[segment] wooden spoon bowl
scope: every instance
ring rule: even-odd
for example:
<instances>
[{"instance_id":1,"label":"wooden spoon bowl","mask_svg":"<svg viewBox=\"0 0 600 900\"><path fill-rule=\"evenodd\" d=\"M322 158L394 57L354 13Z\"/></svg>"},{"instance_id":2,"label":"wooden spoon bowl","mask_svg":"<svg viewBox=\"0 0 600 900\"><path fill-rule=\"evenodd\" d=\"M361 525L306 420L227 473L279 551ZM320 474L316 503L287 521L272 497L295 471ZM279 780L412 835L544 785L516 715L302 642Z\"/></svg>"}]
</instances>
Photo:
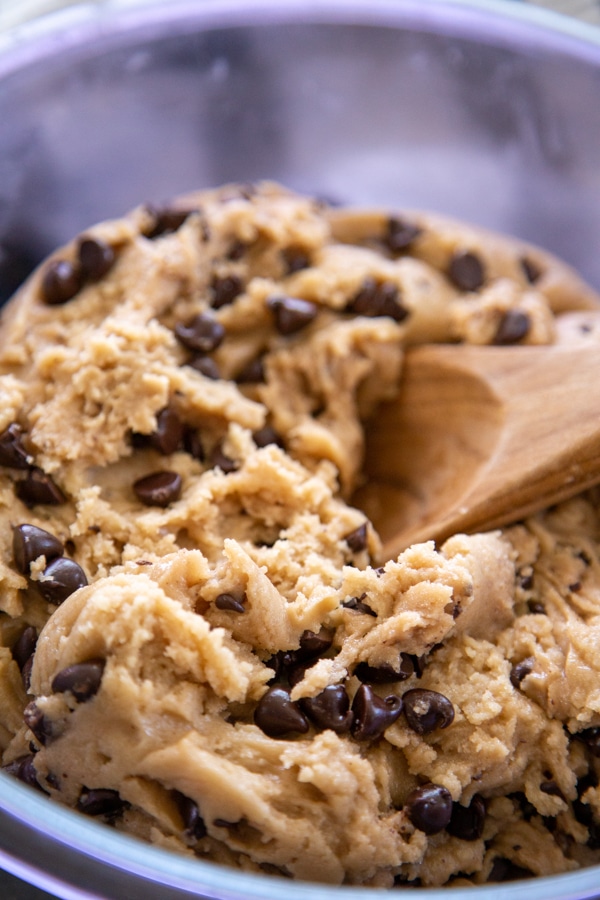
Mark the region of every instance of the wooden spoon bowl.
<instances>
[{"instance_id":1,"label":"wooden spoon bowl","mask_svg":"<svg viewBox=\"0 0 600 900\"><path fill-rule=\"evenodd\" d=\"M395 400L382 406L366 426L366 481L352 500L370 517L383 540L383 557L394 557L409 544L428 539L442 540L454 533L480 531L514 522L568 497L600 481L600 345L569 346L557 344L553 346L483 347L479 346L429 345L407 350L400 391Z\"/></svg>"}]
</instances>

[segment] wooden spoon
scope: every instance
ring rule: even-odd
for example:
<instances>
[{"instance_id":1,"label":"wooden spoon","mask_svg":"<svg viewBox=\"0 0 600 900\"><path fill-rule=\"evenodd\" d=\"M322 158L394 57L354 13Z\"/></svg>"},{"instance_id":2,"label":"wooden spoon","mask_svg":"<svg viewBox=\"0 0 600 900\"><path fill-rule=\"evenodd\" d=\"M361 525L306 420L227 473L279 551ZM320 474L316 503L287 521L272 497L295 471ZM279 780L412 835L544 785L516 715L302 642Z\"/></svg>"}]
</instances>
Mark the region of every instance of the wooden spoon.
<instances>
[{"instance_id":1,"label":"wooden spoon","mask_svg":"<svg viewBox=\"0 0 600 900\"><path fill-rule=\"evenodd\" d=\"M600 345L571 346L557 344L553 346L487 347L476 346L428 345L407 350L400 392L396 400L381 407L367 426L366 483L352 500L368 514L382 538L384 558L392 558L411 543L431 539L442 540L454 533L480 531L515 522L600 481Z\"/></svg>"}]
</instances>

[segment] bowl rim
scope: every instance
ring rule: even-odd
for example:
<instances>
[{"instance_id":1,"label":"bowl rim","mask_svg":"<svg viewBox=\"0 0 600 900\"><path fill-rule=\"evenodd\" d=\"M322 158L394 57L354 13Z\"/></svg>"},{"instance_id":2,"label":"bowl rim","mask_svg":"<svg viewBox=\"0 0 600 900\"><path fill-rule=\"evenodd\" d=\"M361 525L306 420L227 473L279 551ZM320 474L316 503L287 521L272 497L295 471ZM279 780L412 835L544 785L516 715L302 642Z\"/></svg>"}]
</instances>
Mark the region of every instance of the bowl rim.
<instances>
[{"instance_id":1,"label":"bowl rim","mask_svg":"<svg viewBox=\"0 0 600 900\"><path fill-rule=\"evenodd\" d=\"M550 43L600 67L600 29L554 11L513 0L291 0L217 0L151 0L105 0L99 3L78 3L11 28L0 35L0 80L63 50L124 39L134 30L157 33L189 15L205 29L246 25L299 23L411 26L434 29L442 16L457 36L476 32L484 20L494 27L494 42L535 40L542 45ZM127 899L163 900L166 887L172 900L205 896L231 900L314 900L316 891L320 900L381 900L380 888L336 887L244 872L154 846L82 816L0 772L0 866L18 877L65 900L101 900L125 897L121 890L114 894L114 877L140 879L144 888L133 886ZM568 873L505 884L468 887L472 900L506 900L508 891L512 900L527 900L532 893L547 900L585 900L600 896L600 864ZM449 888L418 888L424 900L446 900ZM73 852L83 866L68 865Z\"/></svg>"}]
</instances>

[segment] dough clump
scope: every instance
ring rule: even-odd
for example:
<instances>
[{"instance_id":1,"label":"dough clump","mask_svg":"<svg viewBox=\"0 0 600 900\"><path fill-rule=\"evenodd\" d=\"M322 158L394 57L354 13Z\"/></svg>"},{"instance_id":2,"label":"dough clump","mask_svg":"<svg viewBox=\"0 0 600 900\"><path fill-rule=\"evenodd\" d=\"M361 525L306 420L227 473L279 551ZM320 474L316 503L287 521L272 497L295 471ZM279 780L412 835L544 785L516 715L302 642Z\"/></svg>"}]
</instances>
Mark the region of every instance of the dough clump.
<instances>
[{"instance_id":1,"label":"dough clump","mask_svg":"<svg viewBox=\"0 0 600 900\"><path fill-rule=\"evenodd\" d=\"M557 873L600 862L600 515L593 490L504 530L412 545L395 560L381 560L377 530L352 500L361 479L366 427L379 404L397 393L405 348L419 343L534 344L599 340L590 315L600 299L571 269L536 247L430 214L336 209L269 183L198 192L163 208L144 207L88 230L39 266L4 311L0 334L0 746L5 770L64 804L163 847L243 869L320 882L376 886L470 884Z\"/></svg>"}]
</instances>

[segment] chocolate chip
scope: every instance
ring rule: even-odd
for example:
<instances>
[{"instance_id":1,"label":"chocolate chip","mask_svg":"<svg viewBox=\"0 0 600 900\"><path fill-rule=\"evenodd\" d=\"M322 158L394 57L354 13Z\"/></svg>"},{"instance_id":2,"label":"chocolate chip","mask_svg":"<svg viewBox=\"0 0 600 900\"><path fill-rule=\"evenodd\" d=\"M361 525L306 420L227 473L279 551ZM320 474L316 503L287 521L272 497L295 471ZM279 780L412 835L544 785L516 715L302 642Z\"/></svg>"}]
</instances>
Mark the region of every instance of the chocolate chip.
<instances>
[{"instance_id":1,"label":"chocolate chip","mask_svg":"<svg viewBox=\"0 0 600 900\"><path fill-rule=\"evenodd\" d=\"M211 296L211 306L216 309L230 304L242 293L244 286L242 279L236 275L219 276L215 275L212 279L210 284Z\"/></svg>"},{"instance_id":2,"label":"chocolate chip","mask_svg":"<svg viewBox=\"0 0 600 900\"><path fill-rule=\"evenodd\" d=\"M282 258L284 263L286 275L291 275L306 268L310 267L311 263L309 253L302 248L290 246L281 251Z\"/></svg>"},{"instance_id":3,"label":"chocolate chip","mask_svg":"<svg viewBox=\"0 0 600 900\"><path fill-rule=\"evenodd\" d=\"M600 727L596 726L597 727L591 727L573 735L573 738L585 744L592 755L597 758L600 758Z\"/></svg>"},{"instance_id":4,"label":"chocolate chip","mask_svg":"<svg viewBox=\"0 0 600 900\"><path fill-rule=\"evenodd\" d=\"M7 467L19 469L29 469L31 462L31 458L23 446L23 432L21 427L16 423L11 423L0 435L0 465Z\"/></svg>"},{"instance_id":5,"label":"chocolate chip","mask_svg":"<svg viewBox=\"0 0 600 900\"><path fill-rule=\"evenodd\" d=\"M25 725L30 729L39 743L44 746L54 736L54 732L52 722L41 710L38 706L35 701L31 701L25 708L23 712L23 717Z\"/></svg>"},{"instance_id":6,"label":"chocolate chip","mask_svg":"<svg viewBox=\"0 0 600 900\"><path fill-rule=\"evenodd\" d=\"M34 765L34 753L20 758L6 765L2 766L3 771L30 786L45 792L37 780L37 772Z\"/></svg>"},{"instance_id":7,"label":"chocolate chip","mask_svg":"<svg viewBox=\"0 0 600 900\"><path fill-rule=\"evenodd\" d=\"M503 882L508 882L517 880L526 879L533 877L533 873L529 870L516 864L507 858L501 857L495 857L488 879L488 883Z\"/></svg>"},{"instance_id":8,"label":"chocolate chip","mask_svg":"<svg viewBox=\"0 0 600 900\"><path fill-rule=\"evenodd\" d=\"M259 702L254 714L254 722L262 731L270 737L277 738L293 733L304 734L310 729L308 721L297 704L291 700L289 692L283 686L274 686L269 689Z\"/></svg>"},{"instance_id":9,"label":"chocolate chip","mask_svg":"<svg viewBox=\"0 0 600 900\"><path fill-rule=\"evenodd\" d=\"M42 298L47 305L61 305L72 299L79 291L81 287L81 277L77 268L67 260L59 259L51 262L47 265L42 278L41 286Z\"/></svg>"},{"instance_id":10,"label":"chocolate chip","mask_svg":"<svg viewBox=\"0 0 600 900\"><path fill-rule=\"evenodd\" d=\"M116 254L114 248L101 239L88 237L80 239L78 250L79 265L82 278L86 281L96 282L102 279L112 267L116 259Z\"/></svg>"},{"instance_id":11,"label":"chocolate chip","mask_svg":"<svg viewBox=\"0 0 600 900\"><path fill-rule=\"evenodd\" d=\"M404 713L410 728L420 735L427 734L439 728L442 729L448 727L454 721L454 708L450 700L444 695L435 691L415 688L406 692L402 698Z\"/></svg>"},{"instance_id":12,"label":"chocolate chip","mask_svg":"<svg viewBox=\"0 0 600 900\"><path fill-rule=\"evenodd\" d=\"M476 291L483 285L485 278L485 274L483 264L480 258L474 252L456 252L449 263L449 275L455 286L464 291Z\"/></svg>"},{"instance_id":13,"label":"chocolate chip","mask_svg":"<svg viewBox=\"0 0 600 900\"><path fill-rule=\"evenodd\" d=\"M438 833L448 826L452 816L453 806L451 794L445 787L432 783L427 783L413 790L407 798L405 807L408 817L414 826L428 835L432 835Z\"/></svg>"},{"instance_id":14,"label":"chocolate chip","mask_svg":"<svg viewBox=\"0 0 600 900\"><path fill-rule=\"evenodd\" d=\"M206 377L212 380L219 380L221 376L216 361L209 356L198 354L191 359L187 364Z\"/></svg>"},{"instance_id":15,"label":"chocolate chip","mask_svg":"<svg viewBox=\"0 0 600 900\"><path fill-rule=\"evenodd\" d=\"M13 529L13 556L16 567L21 574L29 575L31 563L41 556L45 557L47 563L63 554L63 544L57 537L41 528L30 524L22 524Z\"/></svg>"},{"instance_id":16,"label":"chocolate chip","mask_svg":"<svg viewBox=\"0 0 600 900\"><path fill-rule=\"evenodd\" d=\"M531 326L531 322L527 313L517 309L510 309L505 311L498 325L492 342L494 345L503 346L515 344L527 336Z\"/></svg>"},{"instance_id":17,"label":"chocolate chip","mask_svg":"<svg viewBox=\"0 0 600 900\"><path fill-rule=\"evenodd\" d=\"M361 614L369 615L373 617L377 617L377 613L362 599L367 595L365 593L360 597L353 597L341 604L343 608L355 611Z\"/></svg>"},{"instance_id":18,"label":"chocolate chip","mask_svg":"<svg viewBox=\"0 0 600 900\"><path fill-rule=\"evenodd\" d=\"M453 836L466 841L475 841L482 837L486 813L485 801L480 795L476 794L472 798L470 804L466 807L458 803L453 803L451 817L450 821L446 827L447 832Z\"/></svg>"},{"instance_id":19,"label":"chocolate chip","mask_svg":"<svg viewBox=\"0 0 600 900\"><path fill-rule=\"evenodd\" d=\"M563 793L561 789L557 783L554 779L550 779L545 781L541 782L539 787L541 792L548 795L552 796L556 796L564 800L565 798Z\"/></svg>"},{"instance_id":20,"label":"chocolate chip","mask_svg":"<svg viewBox=\"0 0 600 900\"><path fill-rule=\"evenodd\" d=\"M252 436L255 444L259 448L263 448L271 444L284 448L285 446L282 438L272 426L267 425L262 428L254 432Z\"/></svg>"},{"instance_id":21,"label":"chocolate chip","mask_svg":"<svg viewBox=\"0 0 600 900\"><path fill-rule=\"evenodd\" d=\"M177 231L195 210L187 209L179 209L168 207L157 208L149 205L147 209L153 218L153 222L144 232L145 237L152 239Z\"/></svg>"},{"instance_id":22,"label":"chocolate chip","mask_svg":"<svg viewBox=\"0 0 600 900\"><path fill-rule=\"evenodd\" d=\"M238 613L244 613L246 610L244 605L247 598L245 592L240 592L236 594L230 592L226 592L217 596L215 600L215 605L218 609L232 611Z\"/></svg>"},{"instance_id":23,"label":"chocolate chip","mask_svg":"<svg viewBox=\"0 0 600 900\"><path fill-rule=\"evenodd\" d=\"M37 505L60 505L66 502L66 497L50 476L37 467L32 467L26 477L15 484L15 492L19 499L27 506L31 508Z\"/></svg>"},{"instance_id":24,"label":"chocolate chip","mask_svg":"<svg viewBox=\"0 0 600 900\"><path fill-rule=\"evenodd\" d=\"M239 261L245 254L248 248L248 244L238 239L234 239L231 243L225 255L228 260L233 261Z\"/></svg>"},{"instance_id":25,"label":"chocolate chip","mask_svg":"<svg viewBox=\"0 0 600 900\"><path fill-rule=\"evenodd\" d=\"M174 331L177 338L187 349L201 354L209 353L218 347L225 338L225 330L221 323L208 313L199 313L186 323L178 323L175 327Z\"/></svg>"},{"instance_id":26,"label":"chocolate chip","mask_svg":"<svg viewBox=\"0 0 600 900\"><path fill-rule=\"evenodd\" d=\"M302 699L300 703L302 710L316 726L322 729L329 729L338 734L347 733L350 729L354 717L350 707L350 701L347 693L343 685L329 685L315 697Z\"/></svg>"},{"instance_id":27,"label":"chocolate chip","mask_svg":"<svg viewBox=\"0 0 600 900\"><path fill-rule=\"evenodd\" d=\"M377 684L400 682L405 680L414 674L414 667L412 659L409 655L401 652L399 662L399 670L394 669L390 664L384 664L376 667L372 666L365 662L358 663L353 673L362 683Z\"/></svg>"},{"instance_id":28,"label":"chocolate chip","mask_svg":"<svg viewBox=\"0 0 600 900\"><path fill-rule=\"evenodd\" d=\"M88 583L85 573L81 566L73 560L64 557L60 557L52 561L43 572L44 580L34 582L35 587L46 601L54 605L59 605L78 589L87 585Z\"/></svg>"},{"instance_id":29,"label":"chocolate chip","mask_svg":"<svg viewBox=\"0 0 600 900\"><path fill-rule=\"evenodd\" d=\"M248 383L253 384L265 383L265 376L264 361L262 355L249 362L238 374L235 381L240 384Z\"/></svg>"},{"instance_id":30,"label":"chocolate chip","mask_svg":"<svg viewBox=\"0 0 600 900\"><path fill-rule=\"evenodd\" d=\"M535 661L533 657L528 657L512 667L510 674L510 679L511 683L515 689L520 689L521 683L526 676L530 674L533 669Z\"/></svg>"},{"instance_id":31,"label":"chocolate chip","mask_svg":"<svg viewBox=\"0 0 600 900\"><path fill-rule=\"evenodd\" d=\"M231 473L237 470L239 466L238 462L227 455L223 452L221 445L216 445L211 452L209 461L212 468L218 468L225 474Z\"/></svg>"},{"instance_id":32,"label":"chocolate chip","mask_svg":"<svg viewBox=\"0 0 600 900\"><path fill-rule=\"evenodd\" d=\"M299 648L295 653L294 661L299 662L317 658L321 656L329 650L333 642L333 632L323 627L318 633L311 630L305 630L300 637Z\"/></svg>"},{"instance_id":33,"label":"chocolate chip","mask_svg":"<svg viewBox=\"0 0 600 900\"><path fill-rule=\"evenodd\" d=\"M408 249L415 240L423 232L419 226L396 217L390 217L387 223L387 231L384 240L389 249L395 252L400 252Z\"/></svg>"},{"instance_id":34,"label":"chocolate chip","mask_svg":"<svg viewBox=\"0 0 600 900\"><path fill-rule=\"evenodd\" d=\"M540 267L528 257L523 257L518 261L527 280L530 284L535 284L540 278L542 273Z\"/></svg>"},{"instance_id":35,"label":"chocolate chip","mask_svg":"<svg viewBox=\"0 0 600 900\"><path fill-rule=\"evenodd\" d=\"M529 600L527 604L528 609L529 613L534 614L545 614L546 610L544 604L540 602L532 600Z\"/></svg>"},{"instance_id":36,"label":"chocolate chip","mask_svg":"<svg viewBox=\"0 0 600 900\"><path fill-rule=\"evenodd\" d=\"M21 671L35 651L37 640L37 631L35 627L31 626L27 626L20 635L13 645L11 649L12 656Z\"/></svg>"},{"instance_id":37,"label":"chocolate chip","mask_svg":"<svg viewBox=\"0 0 600 900\"><path fill-rule=\"evenodd\" d=\"M32 653L23 666L21 670L21 676L23 685L27 694L30 692L31 681L31 677L34 660L34 653Z\"/></svg>"},{"instance_id":38,"label":"chocolate chip","mask_svg":"<svg viewBox=\"0 0 600 900\"><path fill-rule=\"evenodd\" d=\"M276 329L280 334L285 336L295 333L309 325L316 317L319 309L315 303L300 298L290 297L269 297L267 301L267 305L274 315Z\"/></svg>"},{"instance_id":39,"label":"chocolate chip","mask_svg":"<svg viewBox=\"0 0 600 900\"><path fill-rule=\"evenodd\" d=\"M78 702L85 702L92 698L99 690L105 665L105 660L100 658L71 665L59 671L53 679L51 687L53 692L58 693L70 692Z\"/></svg>"},{"instance_id":40,"label":"chocolate chip","mask_svg":"<svg viewBox=\"0 0 600 900\"><path fill-rule=\"evenodd\" d=\"M358 315L372 317L388 316L398 322L403 321L410 312L400 303L398 286L391 282L379 282L369 276L364 281L361 288L349 302L346 307L346 311Z\"/></svg>"},{"instance_id":41,"label":"chocolate chip","mask_svg":"<svg viewBox=\"0 0 600 900\"><path fill-rule=\"evenodd\" d=\"M134 481L133 489L137 497L143 505L152 506L167 507L171 503L179 499L182 488L182 479L178 473L171 471L157 471Z\"/></svg>"},{"instance_id":42,"label":"chocolate chip","mask_svg":"<svg viewBox=\"0 0 600 900\"><path fill-rule=\"evenodd\" d=\"M176 804L183 821L184 829L185 834L194 839L198 840L206 836L207 832L205 824L200 814L198 804L191 798L176 790L172 790L171 794Z\"/></svg>"},{"instance_id":43,"label":"chocolate chip","mask_svg":"<svg viewBox=\"0 0 600 900\"><path fill-rule=\"evenodd\" d=\"M389 727L398 719L402 710L402 700L393 694L383 698L379 697L369 685L361 684L354 697L352 704L352 710L354 718L351 729L352 736L359 741L379 738L384 732Z\"/></svg>"},{"instance_id":44,"label":"chocolate chip","mask_svg":"<svg viewBox=\"0 0 600 900\"><path fill-rule=\"evenodd\" d=\"M76 805L76 809L80 812L93 817L104 816L110 819L120 816L129 804L120 797L119 793L115 790L102 788L96 789L90 789L83 787Z\"/></svg>"},{"instance_id":45,"label":"chocolate chip","mask_svg":"<svg viewBox=\"0 0 600 900\"><path fill-rule=\"evenodd\" d=\"M352 531L345 535L343 539L353 553L358 553L366 549L368 545L368 536L367 523L363 522L362 524Z\"/></svg>"},{"instance_id":46,"label":"chocolate chip","mask_svg":"<svg viewBox=\"0 0 600 900\"><path fill-rule=\"evenodd\" d=\"M278 675L286 675L290 686L293 687L300 683L304 678L309 669L315 665L316 661L314 658L308 661L294 665L287 665L283 662ZM283 656L287 656L289 654L283 654Z\"/></svg>"},{"instance_id":47,"label":"chocolate chip","mask_svg":"<svg viewBox=\"0 0 600 900\"><path fill-rule=\"evenodd\" d=\"M205 454L200 435L197 429L189 428L185 430L183 438L183 444L185 451L200 462L204 462L205 458Z\"/></svg>"},{"instance_id":48,"label":"chocolate chip","mask_svg":"<svg viewBox=\"0 0 600 900\"><path fill-rule=\"evenodd\" d=\"M148 441L150 446L162 454L167 455L173 453L180 448L183 440L184 426L176 411L170 407L166 407L157 414L156 421L156 429L148 437Z\"/></svg>"}]
</instances>

